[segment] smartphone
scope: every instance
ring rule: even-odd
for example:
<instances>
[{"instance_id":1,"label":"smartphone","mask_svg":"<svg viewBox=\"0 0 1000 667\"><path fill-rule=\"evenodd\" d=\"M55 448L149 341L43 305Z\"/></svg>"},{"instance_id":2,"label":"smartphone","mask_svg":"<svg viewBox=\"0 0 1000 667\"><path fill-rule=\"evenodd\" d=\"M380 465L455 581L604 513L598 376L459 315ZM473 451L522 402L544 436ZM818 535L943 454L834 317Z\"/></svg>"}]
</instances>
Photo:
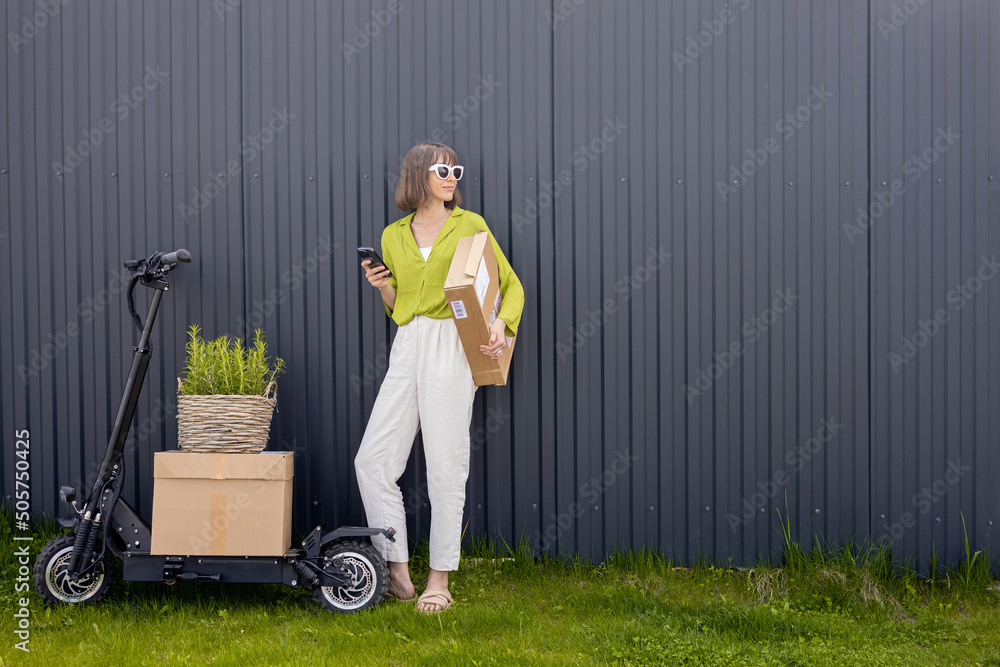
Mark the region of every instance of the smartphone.
<instances>
[{"instance_id":1,"label":"smartphone","mask_svg":"<svg viewBox=\"0 0 1000 667\"><path fill-rule=\"evenodd\" d=\"M357 250L362 261L366 259L372 260L371 261L370 267L385 266L384 262L377 252L372 247L359 247ZM386 277L391 277L392 275L390 271Z\"/></svg>"}]
</instances>

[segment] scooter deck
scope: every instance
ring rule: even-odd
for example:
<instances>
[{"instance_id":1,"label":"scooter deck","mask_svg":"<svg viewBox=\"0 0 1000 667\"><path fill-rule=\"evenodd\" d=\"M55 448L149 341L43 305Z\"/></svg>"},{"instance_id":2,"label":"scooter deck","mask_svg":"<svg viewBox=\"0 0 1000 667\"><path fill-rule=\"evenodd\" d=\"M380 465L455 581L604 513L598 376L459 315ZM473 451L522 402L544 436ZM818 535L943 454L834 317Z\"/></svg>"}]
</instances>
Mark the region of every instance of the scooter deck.
<instances>
[{"instance_id":1,"label":"scooter deck","mask_svg":"<svg viewBox=\"0 0 1000 667\"><path fill-rule=\"evenodd\" d=\"M294 559L302 554L301 550L291 550L283 557L240 556L173 556L126 553L122 556L124 581L166 582L185 581L210 581L230 583L274 583L297 587L301 578L294 568Z\"/></svg>"}]
</instances>

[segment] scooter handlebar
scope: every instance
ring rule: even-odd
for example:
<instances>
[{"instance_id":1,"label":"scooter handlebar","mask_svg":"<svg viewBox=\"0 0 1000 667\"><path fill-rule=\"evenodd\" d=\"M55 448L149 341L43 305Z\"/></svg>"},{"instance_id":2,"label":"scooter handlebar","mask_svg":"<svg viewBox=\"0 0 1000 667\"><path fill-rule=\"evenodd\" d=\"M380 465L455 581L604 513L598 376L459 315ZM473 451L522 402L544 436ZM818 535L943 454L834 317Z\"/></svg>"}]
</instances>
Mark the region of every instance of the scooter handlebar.
<instances>
[{"instance_id":1,"label":"scooter handlebar","mask_svg":"<svg viewBox=\"0 0 1000 667\"><path fill-rule=\"evenodd\" d=\"M192 255L187 249L179 249L177 250L163 255L160 260L161 264L176 264L179 262L183 262L188 263L192 261Z\"/></svg>"}]
</instances>

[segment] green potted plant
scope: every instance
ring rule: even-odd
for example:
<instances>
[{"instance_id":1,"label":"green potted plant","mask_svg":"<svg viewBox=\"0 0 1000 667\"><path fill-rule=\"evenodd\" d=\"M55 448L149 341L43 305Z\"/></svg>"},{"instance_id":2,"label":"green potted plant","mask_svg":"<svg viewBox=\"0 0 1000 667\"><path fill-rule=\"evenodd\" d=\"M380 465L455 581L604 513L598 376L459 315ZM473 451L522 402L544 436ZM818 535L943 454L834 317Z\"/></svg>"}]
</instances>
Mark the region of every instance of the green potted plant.
<instances>
[{"instance_id":1,"label":"green potted plant","mask_svg":"<svg viewBox=\"0 0 1000 667\"><path fill-rule=\"evenodd\" d=\"M183 451L207 453L258 453L266 447L269 435L269 428L276 401L276 378L284 369L284 361L277 357L272 364L268 357L265 336L261 329L255 330L252 344L245 345L243 340L225 335L211 341L202 339L199 325L192 325L189 330L189 339L186 346L185 379L178 378L178 446Z\"/></svg>"}]
</instances>

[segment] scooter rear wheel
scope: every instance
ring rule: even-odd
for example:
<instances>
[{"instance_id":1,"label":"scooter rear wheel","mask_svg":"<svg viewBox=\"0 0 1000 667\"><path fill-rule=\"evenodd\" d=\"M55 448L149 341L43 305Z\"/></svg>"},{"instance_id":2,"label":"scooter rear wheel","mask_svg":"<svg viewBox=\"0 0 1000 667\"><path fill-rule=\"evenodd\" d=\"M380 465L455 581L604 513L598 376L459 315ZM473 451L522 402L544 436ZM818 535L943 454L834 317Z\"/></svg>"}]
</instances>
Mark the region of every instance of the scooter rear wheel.
<instances>
[{"instance_id":1,"label":"scooter rear wheel","mask_svg":"<svg viewBox=\"0 0 1000 667\"><path fill-rule=\"evenodd\" d=\"M34 572L35 589L46 603L53 606L68 604L95 604L106 598L110 592L114 573L112 553L107 550L102 560L94 564L91 570L74 582L66 571L73 550L74 534L64 534L52 540L44 547L35 561Z\"/></svg>"},{"instance_id":2,"label":"scooter rear wheel","mask_svg":"<svg viewBox=\"0 0 1000 667\"><path fill-rule=\"evenodd\" d=\"M388 583L388 568L380 553L370 544L354 540L346 540L333 543L325 548L322 553L322 565L326 565L335 558L339 558L352 576L352 584L339 587L317 585L312 588L314 596L321 606L330 611L349 613L371 608L379 604L385 596Z\"/></svg>"}]
</instances>

